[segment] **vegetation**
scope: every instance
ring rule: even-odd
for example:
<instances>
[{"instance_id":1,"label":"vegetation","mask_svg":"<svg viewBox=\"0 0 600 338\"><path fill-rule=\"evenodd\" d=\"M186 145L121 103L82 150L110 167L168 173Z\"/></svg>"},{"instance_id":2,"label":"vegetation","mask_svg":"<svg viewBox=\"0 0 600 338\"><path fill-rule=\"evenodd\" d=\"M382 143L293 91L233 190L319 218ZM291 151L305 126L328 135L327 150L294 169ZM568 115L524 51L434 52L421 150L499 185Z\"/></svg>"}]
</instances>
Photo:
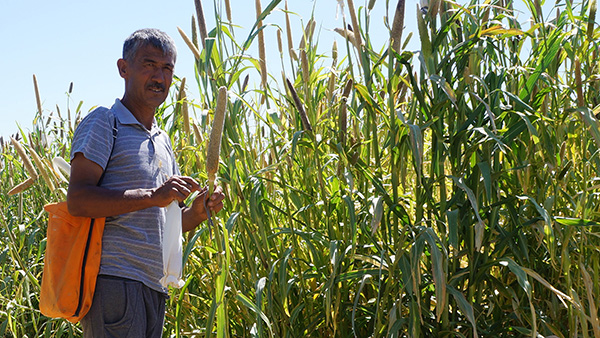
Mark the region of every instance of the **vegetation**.
<instances>
[{"instance_id":1,"label":"vegetation","mask_svg":"<svg viewBox=\"0 0 600 338\"><path fill-rule=\"evenodd\" d=\"M264 7L256 0L257 21L247 39L238 39L228 1L216 2L215 27L206 28L200 1L196 1L198 20L193 18L189 44L196 57L197 100L186 100L184 78L174 82L172 98L161 109L156 119L171 136L183 173L206 182L205 155L219 88L225 86L229 93L217 176L227 195L225 210L213 219L213 228L204 225L188 237L184 249L186 286L171 291L165 336L197 337L600 337L600 266L598 220L600 159L598 53L595 0L557 1L548 20L540 0L525 1L531 17L530 27L520 26L511 1L497 0L460 5L451 1L431 0L426 8L405 14L417 16L418 35L403 34L404 2L370 1L356 7L352 0L345 1L344 22L353 28L335 30L346 38L330 51L317 50L314 20L305 21L304 31L291 32L289 21L296 20L292 7L279 27L266 24L274 8L287 8L285 1L273 0ZM37 308L45 241L45 203L64 199L66 183L50 163L55 156L68 157L70 140L78 118L57 110L46 117L40 105L32 134L20 134L21 142L39 175L35 185L19 194L7 196L9 189L33 176L13 146L1 141L0 296L0 333L10 337L50 337L79 336L79 326L41 316ZM263 46L258 46L260 58L250 56L249 48L264 43L263 32L276 30L284 77L268 72ZM372 46L370 8L390 4L390 42L384 46ZM407 39L419 39L419 53L403 50ZM255 88L247 78L261 74Z\"/></svg>"}]
</instances>

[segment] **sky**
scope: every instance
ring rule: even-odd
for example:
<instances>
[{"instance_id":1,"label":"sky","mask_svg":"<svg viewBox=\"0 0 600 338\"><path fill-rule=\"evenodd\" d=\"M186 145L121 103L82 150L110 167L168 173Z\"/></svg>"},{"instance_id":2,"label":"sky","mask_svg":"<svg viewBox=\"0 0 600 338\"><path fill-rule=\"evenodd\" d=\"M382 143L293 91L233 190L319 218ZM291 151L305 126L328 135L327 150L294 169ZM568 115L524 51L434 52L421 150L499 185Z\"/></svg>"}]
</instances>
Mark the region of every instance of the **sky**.
<instances>
[{"instance_id":1,"label":"sky","mask_svg":"<svg viewBox=\"0 0 600 338\"><path fill-rule=\"evenodd\" d=\"M77 1L55 0L0 0L0 34L3 40L3 49L0 58L4 80L0 82L0 135L5 139L18 131L18 125L25 131L31 131L37 110L33 81L33 74L37 79L44 116L56 111L57 104L63 117L69 107L73 113L81 100L84 115L96 105L109 106L123 94L123 81L117 72L116 63L121 56L123 41L136 29L150 27L161 29L173 37L178 49L178 55L175 74L180 77L193 78L193 56L177 30L178 25L191 37L191 17L196 14L193 0L129 0ZM332 29L343 26L341 14L336 16L337 0L288 0L289 10L298 14L292 17L292 23L297 26L308 21L314 8L320 38L319 44L329 49L335 38L339 45L343 41ZM232 21L240 27L236 29L236 36L246 37L255 20L255 9L253 0L231 0ZM378 0L372 13L373 23L370 32L381 41L381 48L388 33L383 23L386 1ZM215 26L213 3L224 1L202 0L208 31ZM276 30L272 26L266 32L267 51L277 51ZM278 24L285 28L284 13L276 10L265 22ZM271 57L267 54L267 67L280 66L278 52ZM199 90L193 81L188 81L190 97ZM418 0L407 0L407 7L413 12ZM296 47L300 39L299 28L293 28ZM355 6L366 6L366 0L354 0ZM397 2L392 0L390 4L392 14ZM71 94L67 95L71 82L74 86ZM264 9L270 0L261 0ZM278 7L283 8L284 0ZM250 54L257 53L252 48Z\"/></svg>"},{"instance_id":2,"label":"sky","mask_svg":"<svg viewBox=\"0 0 600 338\"><path fill-rule=\"evenodd\" d=\"M18 131L18 125L26 132L31 130L37 110L33 81L33 74L37 78L42 104L43 115L47 117L58 106L63 116L69 107L73 113L81 100L83 115L96 105L111 106L116 98L123 97L123 81L117 72L116 63L121 56L123 41L136 29L150 27L161 29L173 37L178 49L178 55L175 73L178 77L194 78L193 56L177 30L178 25L191 37L191 18L196 13L193 0L105 0L101 1L33 0L0 0L0 34L3 40L3 49L0 53L0 62L5 80L0 81L0 136L8 137ZM317 24L316 33L319 37L319 46L325 50L330 51L334 38L340 46L345 42L333 29L344 27L337 0L288 0L289 10L297 14L291 16L296 47L301 37L300 24L309 20L313 11ZM370 16L370 35L376 50L385 46L389 33L384 23L388 2L391 22L397 0L377 0ZM230 0L232 9L232 21L237 25L236 36L245 38L255 21L254 0ZM277 49L276 28L268 27L265 31L268 69L272 70L281 65ZM406 0L404 39L410 31L416 32L416 9L419 0ZM208 31L215 27L214 3L222 4L224 0L202 0ZM277 10L264 21L285 27L285 17L282 11ZM198 89L194 81L188 81L188 96L193 98ZM355 8L366 7L369 0L354 0ZM248 52L255 58L257 53L254 45ZM270 0L261 0L264 9ZM67 95L71 82L73 86L72 94ZM415 44L418 39L418 33L411 38ZM283 8L284 0L277 8Z\"/></svg>"}]
</instances>

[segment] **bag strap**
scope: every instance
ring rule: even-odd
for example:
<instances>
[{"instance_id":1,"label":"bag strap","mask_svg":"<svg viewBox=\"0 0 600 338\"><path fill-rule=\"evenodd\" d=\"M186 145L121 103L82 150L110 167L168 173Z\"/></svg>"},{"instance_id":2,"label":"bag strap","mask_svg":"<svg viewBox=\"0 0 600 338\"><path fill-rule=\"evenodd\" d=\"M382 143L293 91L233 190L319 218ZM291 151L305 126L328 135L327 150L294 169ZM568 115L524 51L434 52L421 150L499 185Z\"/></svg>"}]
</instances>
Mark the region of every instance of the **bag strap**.
<instances>
[{"instance_id":1,"label":"bag strap","mask_svg":"<svg viewBox=\"0 0 600 338\"><path fill-rule=\"evenodd\" d=\"M100 186L104 178L107 169L113 154L115 144L117 136L118 130L117 124L117 120L116 116L113 115L113 119L114 119L112 131L113 131L113 142L111 148L111 149L105 170L103 170L102 174L97 184L99 186Z\"/></svg>"}]
</instances>

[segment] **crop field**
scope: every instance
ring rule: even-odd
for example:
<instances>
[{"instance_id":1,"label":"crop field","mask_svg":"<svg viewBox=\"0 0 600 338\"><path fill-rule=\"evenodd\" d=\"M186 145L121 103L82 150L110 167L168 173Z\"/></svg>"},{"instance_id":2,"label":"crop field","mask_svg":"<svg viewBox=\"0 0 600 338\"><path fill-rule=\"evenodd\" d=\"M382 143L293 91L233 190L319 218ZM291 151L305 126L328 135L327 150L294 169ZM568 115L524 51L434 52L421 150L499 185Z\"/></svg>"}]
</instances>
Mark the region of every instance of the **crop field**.
<instances>
[{"instance_id":1,"label":"crop field","mask_svg":"<svg viewBox=\"0 0 600 338\"><path fill-rule=\"evenodd\" d=\"M600 194L600 63L595 0L558 1L550 8L539 0L524 2L530 22L518 22L511 0L463 2L432 0L419 9L403 0L342 0L345 28L319 32L315 21L304 17L301 30L292 31L296 1L255 0L256 22L248 35L236 34L229 1L215 0L214 27L207 27L200 0L191 25L182 23L180 31L188 46L179 46L180 53L195 53L195 78L175 78L169 98L156 114L157 123L170 135L182 173L205 183L208 141L221 86L226 107L216 183L225 188L225 206L210 228L204 223L184 241L184 288L170 290L164 337L600 337ZM77 107L51 109L38 103L38 113L31 131L0 140L0 335L7 337L80 337L80 325L42 316L37 307L43 265L47 217L43 204L64 200L68 176L52 164L55 156L68 160L73 130L84 113ZM373 46L370 29L374 22L387 21L385 45ZM264 33L276 34L280 59L266 59ZM330 33L343 38L330 47L319 44L319 37ZM405 17L416 17L418 28L413 35L403 30ZM374 6L388 7L388 18L376 18L368 15ZM285 10L285 21L269 24L275 9ZM409 41L418 45L418 50L405 49ZM25 181L19 192L9 191Z\"/></svg>"}]
</instances>

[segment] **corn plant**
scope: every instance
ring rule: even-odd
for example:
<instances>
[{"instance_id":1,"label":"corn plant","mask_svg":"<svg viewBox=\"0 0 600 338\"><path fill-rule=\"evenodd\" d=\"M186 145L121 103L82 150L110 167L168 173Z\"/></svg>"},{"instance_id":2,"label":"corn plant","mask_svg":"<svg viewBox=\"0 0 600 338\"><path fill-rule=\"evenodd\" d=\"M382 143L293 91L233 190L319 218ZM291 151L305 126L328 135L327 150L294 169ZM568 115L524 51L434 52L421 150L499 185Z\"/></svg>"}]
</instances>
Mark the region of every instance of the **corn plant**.
<instances>
[{"instance_id":1,"label":"corn plant","mask_svg":"<svg viewBox=\"0 0 600 338\"><path fill-rule=\"evenodd\" d=\"M214 226L203 225L189 235L184 250L186 285L171 292L164 336L187 337L403 337L600 337L598 310L600 265L597 252L599 148L596 1L557 1L551 11L539 1L524 1L530 24L521 23L512 1L462 2L432 0L413 11L404 1L343 1L343 25L332 32L343 38L330 48L318 44L319 29L313 18L299 18L286 0L255 1L256 23L240 41L240 30L232 21L230 1L214 1L214 20L206 20L200 0L190 30L179 29L196 61L193 80L175 79L170 100L159 109L156 120L170 135L182 172L204 182L214 175L227 194L224 210L213 219ZM1 139L1 197L2 281L0 331L7 336L79 336L79 326L42 317L36 309L45 239L43 204L63 198L66 183L49 163L54 156L66 157L76 119L61 116L58 108L47 117L39 106L33 134L21 134L10 143ZM226 104L218 169L207 156L208 134ZM277 34L280 60L265 60L264 34ZM387 26L377 26L381 19L369 17L374 6L388 6ZM35 180L30 188L10 197L4 192L29 179ZM391 39L383 46L373 46L372 36L386 31ZM271 24L275 8L285 9L285 22ZM405 17L416 16L417 28L403 32ZM411 39L418 40L418 51L405 49ZM198 87L197 99L188 99L193 83ZM228 90L229 100L224 105L220 91ZM275 64L280 63L284 74L274 74Z\"/></svg>"}]
</instances>

